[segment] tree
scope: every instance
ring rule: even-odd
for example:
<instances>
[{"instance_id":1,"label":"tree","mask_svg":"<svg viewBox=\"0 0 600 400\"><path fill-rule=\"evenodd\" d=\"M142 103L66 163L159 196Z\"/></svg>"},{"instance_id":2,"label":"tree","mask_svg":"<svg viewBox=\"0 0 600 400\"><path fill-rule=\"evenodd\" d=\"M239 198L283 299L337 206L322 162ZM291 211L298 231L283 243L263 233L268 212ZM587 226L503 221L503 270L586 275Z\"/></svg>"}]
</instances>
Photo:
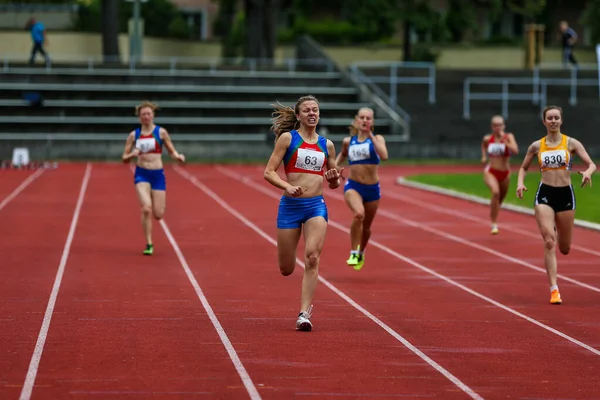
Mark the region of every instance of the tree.
<instances>
[{"instance_id":1,"label":"tree","mask_svg":"<svg viewBox=\"0 0 600 400\"><path fill-rule=\"evenodd\" d=\"M118 63L120 62L120 56L118 35L119 33L119 0L102 0L101 16L102 22L101 28L103 57L105 63L109 63L113 62Z\"/></svg>"},{"instance_id":2,"label":"tree","mask_svg":"<svg viewBox=\"0 0 600 400\"><path fill-rule=\"evenodd\" d=\"M273 60L276 45L277 25L277 18L281 8L282 0L244 0L244 4L246 23L246 42L244 48L244 54L245 58L265 59Z\"/></svg>"},{"instance_id":3,"label":"tree","mask_svg":"<svg viewBox=\"0 0 600 400\"><path fill-rule=\"evenodd\" d=\"M587 3L581 19L581 22L587 25L591 30L591 38L592 42L596 43L600 43L600 0L589 0Z\"/></svg>"},{"instance_id":4,"label":"tree","mask_svg":"<svg viewBox=\"0 0 600 400\"><path fill-rule=\"evenodd\" d=\"M545 10L547 1L545 0L507 0L507 7L512 11L525 17L531 23L535 22L537 17Z\"/></svg>"}]
</instances>

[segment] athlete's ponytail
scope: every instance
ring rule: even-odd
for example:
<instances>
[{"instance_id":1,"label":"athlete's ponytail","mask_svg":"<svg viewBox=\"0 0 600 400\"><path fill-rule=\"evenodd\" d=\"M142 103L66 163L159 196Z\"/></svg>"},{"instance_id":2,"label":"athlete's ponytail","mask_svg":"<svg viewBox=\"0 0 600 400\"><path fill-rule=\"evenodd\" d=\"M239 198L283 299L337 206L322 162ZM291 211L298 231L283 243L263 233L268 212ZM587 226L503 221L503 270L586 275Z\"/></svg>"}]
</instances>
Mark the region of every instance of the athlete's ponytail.
<instances>
[{"instance_id":1,"label":"athlete's ponytail","mask_svg":"<svg viewBox=\"0 0 600 400\"><path fill-rule=\"evenodd\" d=\"M300 128L300 122L297 117L301 104L307 101L315 101L318 105L318 101L313 95L308 95L299 98L294 108L280 104L279 101L276 105L272 105L275 107L273 114L271 130L275 133L275 143L281 134Z\"/></svg>"}]
</instances>

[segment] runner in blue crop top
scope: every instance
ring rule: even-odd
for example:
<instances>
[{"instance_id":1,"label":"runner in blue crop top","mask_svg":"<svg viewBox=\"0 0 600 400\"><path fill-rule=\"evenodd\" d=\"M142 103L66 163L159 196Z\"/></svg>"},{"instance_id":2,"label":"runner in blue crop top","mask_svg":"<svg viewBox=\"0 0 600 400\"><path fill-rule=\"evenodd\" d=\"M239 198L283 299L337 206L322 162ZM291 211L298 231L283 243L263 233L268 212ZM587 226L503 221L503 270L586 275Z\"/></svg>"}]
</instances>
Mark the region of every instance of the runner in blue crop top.
<instances>
[{"instance_id":1,"label":"runner in blue crop top","mask_svg":"<svg viewBox=\"0 0 600 400\"><path fill-rule=\"evenodd\" d=\"M388 154L383 136L373 134L374 118L373 110L369 108L361 108L356 116L350 129L352 135L343 140L341 150L336 161L338 167L348 158L350 169L350 175L344 187L344 195L346 202L353 213L353 219L351 225L351 254L346 263L358 271L363 267L365 259L364 253L371 234L370 229L379 205L379 200L381 196L378 169L381 160L387 160Z\"/></svg>"}]
</instances>

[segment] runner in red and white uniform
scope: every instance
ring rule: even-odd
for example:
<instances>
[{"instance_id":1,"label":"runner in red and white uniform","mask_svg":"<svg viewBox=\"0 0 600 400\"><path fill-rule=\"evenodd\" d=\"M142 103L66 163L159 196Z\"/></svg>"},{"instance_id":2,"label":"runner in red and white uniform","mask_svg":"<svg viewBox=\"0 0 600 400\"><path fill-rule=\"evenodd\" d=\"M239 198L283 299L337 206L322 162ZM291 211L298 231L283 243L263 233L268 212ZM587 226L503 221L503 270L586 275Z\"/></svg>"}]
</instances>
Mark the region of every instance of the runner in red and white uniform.
<instances>
[{"instance_id":1,"label":"runner in red and white uniform","mask_svg":"<svg viewBox=\"0 0 600 400\"><path fill-rule=\"evenodd\" d=\"M482 142L482 163L486 164L483 174L484 181L490 190L491 194L490 215L492 225L491 234L498 234L499 231L497 223L500 207L506 196L509 187L510 179L510 156L518 154L518 147L514 134L505 132L505 122L503 116L497 116L492 117L491 124L492 133L484 136Z\"/></svg>"}]
</instances>

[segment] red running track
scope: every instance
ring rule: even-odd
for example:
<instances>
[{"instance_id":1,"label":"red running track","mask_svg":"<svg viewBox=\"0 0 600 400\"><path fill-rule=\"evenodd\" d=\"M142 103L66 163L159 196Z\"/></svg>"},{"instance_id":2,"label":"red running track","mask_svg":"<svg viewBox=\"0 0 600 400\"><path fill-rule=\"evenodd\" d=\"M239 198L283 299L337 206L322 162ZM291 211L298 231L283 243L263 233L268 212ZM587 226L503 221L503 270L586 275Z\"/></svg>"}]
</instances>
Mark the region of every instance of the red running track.
<instances>
[{"instance_id":1,"label":"red running track","mask_svg":"<svg viewBox=\"0 0 600 400\"><path fill-rule=\"evenodd\" d=\"M174 241L170 242L160 224L154 223L155 256L140 256L144 244L128 166L93 164L36 375L32 398L48 399L195 398L459 398L569 398L597 398L600 338L594 305L600 293L574 283L560 282L566 301L561 307L550 307L544 273L483 250L490 249L540 267L541 248L532 217L503 212L502 219L530 234L512 233L489 237L486 208L394 185L393 178L407 171L395 168L382 168L383 202L376 220L364 270L357 272L346 266L350 214L340 197L343 189L325 191L331 220L320 272L337 291L319 283L315 303L313 333L300 333L293 330L298 309L302 268L289 277L280 276L276 263L276 247L267 239L276 237L275 220L279 194L262 180L262 168L195 166L167 170L168 192L166 223ZM21 262L3 265L0 319L3 334L0 355L0 398L19 399L55 277L86 168L76 165L45 172L12 200L0 214L1 221L23 227L18 235L3 229L3 254ZM561 272L592 288L600 285L593 263L600 257L574 250ZM597 233L576 229L577 244L592 249ZM204 295L223 330L219 336L201 300ZM339 295L340 291L374 317L370 318ZM427 355L421 357L404 345L403 338ZM186 265L201 289L200 295L185 272ZM452 213L453 208L472 217L471 221ZM222 340L225 334L232 346L228 354ZM238 177L245 176L251 184L243 184ZM425 208L432 202L443 209ZM484 247L475 248L455 238ZM10 299L36 299L13 303ZM180 258L171 244L178 244Z\"/></svg>"}]
</instances>

